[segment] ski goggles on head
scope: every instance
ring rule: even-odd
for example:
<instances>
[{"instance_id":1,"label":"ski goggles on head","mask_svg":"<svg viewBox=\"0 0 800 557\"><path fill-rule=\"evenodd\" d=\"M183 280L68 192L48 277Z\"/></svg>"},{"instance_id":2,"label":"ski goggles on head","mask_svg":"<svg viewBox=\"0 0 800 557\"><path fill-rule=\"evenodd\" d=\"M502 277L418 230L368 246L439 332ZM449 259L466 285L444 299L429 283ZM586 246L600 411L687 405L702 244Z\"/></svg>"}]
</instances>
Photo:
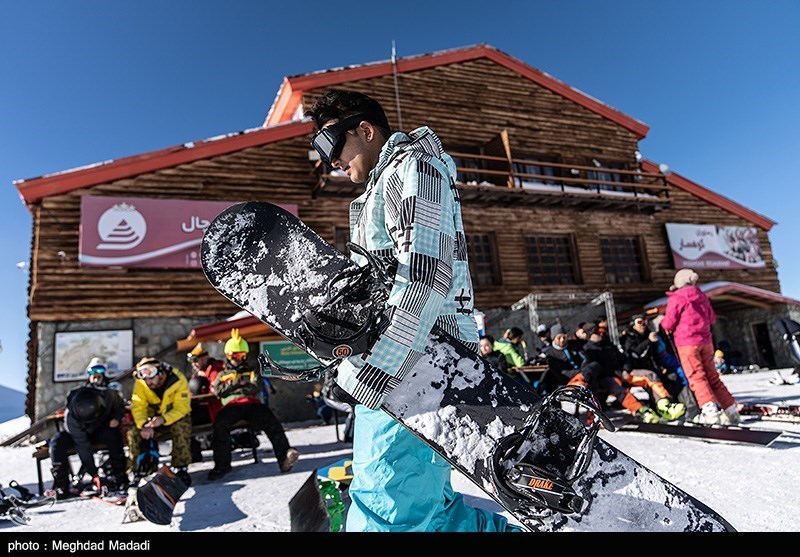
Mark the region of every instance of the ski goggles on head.
<instances>
[{"instance_id":1,"label":"ski goggles on head","mask_svg":"<svg viewBox=\"0 0 800 557\"><path fill-rule=\"evenodd\" d=\"M106 367L101 365L96 365L88 368L86 372L89 376L96 374L105 374L107 371Z\"/></svg>"},{"instance_id":2,"label":"ski goggles on head","mask_svg":"<svg viewBox=\"0 0 800 557\"><path fill-rule=\"evenodd\" d=\"M147 379L155 377L160 373L159 367L153 364L146 364L136 369L135 376L139 379Z\"/></svg>"},{"instance_id":3,"label":"ski goggles on head","mask_svg":"<svg viewBox=\"0 0 800 557\"><path fill-rule=\"evenodd\" d=\"M339 157L346 141L346 132L357 127L359 123L367 118L366 114L361 113L346 118L320 130L312 137L311 144L326 164L331 165L333 160Z\"/></svg>"}]
</instances>

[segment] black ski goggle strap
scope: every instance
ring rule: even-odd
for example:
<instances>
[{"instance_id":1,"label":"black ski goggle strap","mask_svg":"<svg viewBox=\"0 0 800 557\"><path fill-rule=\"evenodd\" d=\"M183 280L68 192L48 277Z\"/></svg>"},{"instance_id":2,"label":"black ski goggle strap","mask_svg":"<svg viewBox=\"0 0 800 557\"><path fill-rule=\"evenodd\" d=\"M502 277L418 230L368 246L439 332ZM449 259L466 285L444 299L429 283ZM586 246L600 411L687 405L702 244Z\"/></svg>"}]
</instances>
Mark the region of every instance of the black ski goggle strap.
<instances>
[{"instance_id":1,"label":"black ski goggle strap","mask_svg":"<svg viewBox=\"0 0 800 557\"><path fill-rule=\"evenodd\" d=\"M367 114L361 113L344 119L320 130L312 137L311 144L326 164L331 165L333 160L339 157L343 148L346 138L344 133L355 128L362 121L368 119Z\"/></svg>"}]
</instances>

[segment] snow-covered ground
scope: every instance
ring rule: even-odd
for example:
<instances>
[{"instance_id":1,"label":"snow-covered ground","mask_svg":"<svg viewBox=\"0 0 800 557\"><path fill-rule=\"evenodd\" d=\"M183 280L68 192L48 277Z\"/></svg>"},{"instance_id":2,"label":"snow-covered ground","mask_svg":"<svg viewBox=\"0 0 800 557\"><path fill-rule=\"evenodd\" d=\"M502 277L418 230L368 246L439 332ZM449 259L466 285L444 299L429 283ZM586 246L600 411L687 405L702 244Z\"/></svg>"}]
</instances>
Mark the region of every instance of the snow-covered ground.
<instances>
[{"instance_id":1,"label":"snow-covered ground","mask_svg":"<svg viewBox=\"0 0 800 557\"><path fill-rule=\"evenodd\" d=\"M291 473L280 474L268 441L262 433L259 453L262 463L254 464L248 450L234 452L234 470L221 481L209 482L206 475L212 466L210 451L206 451L204 462L190 466L194 484L177 505L174 520L170 526L158 526L145 521L122 524L123 508L91 500L69 500L29 511L30 523L22 527L0 516L0 532L21 534L31 532L112 532L121 533L183 531L206 532L289 532L288 501L313 470L348 455L351 446L337 441L334 427L309 424L287 424L287 434L291 442L303 455ZM800 532L800 495L796 486L800 469L800 425L762 421L756 427L785 430L784 434L769 447L664 436L624 431L600 434L609 442L718 511L741 532ZM724 381L739 401L800 404L800 385L773 385L768 382L775 372L723 376ZM36 469L31 445L13 448L0 448L0 483L5 486L13 479L33 490L37 489ZM497 504L457 472L453 474L453 485L474 506L500 511ZM30 423L25 417L0 424L0 439L23 430ZM47 488L51 479L47 460L42 464Z\"/></svg>"}]
</instances>

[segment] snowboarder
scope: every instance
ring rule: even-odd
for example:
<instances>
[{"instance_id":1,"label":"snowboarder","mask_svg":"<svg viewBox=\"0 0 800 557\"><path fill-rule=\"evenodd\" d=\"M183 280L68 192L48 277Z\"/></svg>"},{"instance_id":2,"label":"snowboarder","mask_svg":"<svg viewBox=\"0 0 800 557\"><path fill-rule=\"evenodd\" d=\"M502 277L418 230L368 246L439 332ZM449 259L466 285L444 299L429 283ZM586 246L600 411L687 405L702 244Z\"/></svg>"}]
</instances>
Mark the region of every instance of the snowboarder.
<instances>
[{"instance_id":1,"label":"snowboarder","mask_svg":"<svg viewBox=\"0 0 800 557\"><path fill-rule=\"evenodd\" d=\"M347 517L346 531L501 531L514 528L501 515L469 507L450 485L451 465L380 408L381 403L420 358L432 328L436 324L478 353L478 333L472 314L474 300L459 198L455 185L456 167L451 157L446 154L438 137L426 126L408 133L392 132L382 106L372 98L357 92L330 90L318 98L307 112L319 129L311 141L323 162L346 173L353 183L366 183L366 191L350 204L351 241L363 247L393 271L394 284L387 304L391 309L388 327L367 353L345 359L338 367L337 384L359 402L355 409L354 478L350 488L352 502ZM352 254L358 264L365 258Z\"/></svg>"},{"instance_id":2,"label":"snowboarder","mask_svg":"<svg viewBox=\"0 0 800 557\"><path fill-rule=\"evenodd\" d=\"M83 471L91 477L91 483L96 493L101 493L103 485L110 491L124 490L128 486L122 437L119 425L125 413L123 401L116 392L107 388L106 367L99 359L93 358L86 370L87 383L70 391L67 396L66 411L64 417L64 429L54 435L49 444L49 451L52 464L53 486L57 500L66 499L80 494L80 487L72 485L68 451L74 447L79 456ZM105 444L109 453L107 464L108 476L101 479L94 457L93 444Z\"/></svg>"},{"instance_id":3,"label":"snowboarder","mask_svg":"<svg viewBox=\"0 0 800 557\"><path fill-rule=\"evenodd\" d=\"M216 377L211 387L213 393L221 399L223 407L217 414L214 421L212 446L214 454L214 468L209 472L208 479L213 481L221 478L231 470L231 429L235 423L244 420L256 428L264 431L272 444L281 472L289 472L299 457L299 452L290 446L282 425L268 406L262 402L259 396L263 388L263 380L260 373L253 368L247 361L249 346L246 340L239 335L238 329L231 329L231 336L225 344L226 366Z\"/></svg>"},{"instance_id":4,"label":"snowboarder","mask_svg":"<svg viewBox=\"0 0 800 557\"><path fill-rule=\"evenodd\" d=\"M221 402L211 391L211 385L219 372L224 369L224 363L210 356L202 343L198 343L187 355L187 361L192 365L192 373L189 380L189 389L192 396L191 405L191 418L193 426L208 424L212 423L222 406ZM202 443L193 436L190 442L192 462L202 462Z\"/></svg>"}]
</instances>

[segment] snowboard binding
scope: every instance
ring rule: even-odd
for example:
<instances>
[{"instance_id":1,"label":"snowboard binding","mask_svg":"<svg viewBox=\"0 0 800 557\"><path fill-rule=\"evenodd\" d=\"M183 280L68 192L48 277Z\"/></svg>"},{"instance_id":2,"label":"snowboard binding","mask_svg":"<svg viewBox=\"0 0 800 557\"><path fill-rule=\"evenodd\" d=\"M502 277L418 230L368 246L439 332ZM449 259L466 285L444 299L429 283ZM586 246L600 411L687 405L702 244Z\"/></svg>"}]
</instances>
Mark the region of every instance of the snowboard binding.
<instances>
[{"instance_id":1,"label":"snowboard binding","mask_svg":"<svg viewBox=\"0 0 800 557\"><path fill-rule=\"evenodd\" d=\"M388 325L389 319L383 308L390 291L389 273L368 251L350 241L347 246L355 253L364 257L367 261L366 265L342 271L329 282L326 300L318 308L305 312L297 332L301 346L321 360L333 360L329 363L302 370L287 368L273 361L266 352L258 357L263 375L289 381L319 382L325 374L335 371L342 359L367 352Z\"/></svg>"},{"instance_id":2,"label":"snowboard binding","mask_svg":"<svg viewBox=\"0 0 800 557\"><path fill-rule=\"evenodd\" d=\"M553 511L563 513L580 513L584 506L584 500L570 485L586 471L590 463L595 439L601 426L612 432L616 428L600 409L600 404L589 389L575 385L566 385L559 388L542 400L540 405L531 415L524 429L501 440L493 457L492 467L494 483L500 496L515 507L531 507L540 511ZM582 422L561 410L561 402L569 402L587 410L588 425L584 426Z\"/></svg>"}]
</instances>

